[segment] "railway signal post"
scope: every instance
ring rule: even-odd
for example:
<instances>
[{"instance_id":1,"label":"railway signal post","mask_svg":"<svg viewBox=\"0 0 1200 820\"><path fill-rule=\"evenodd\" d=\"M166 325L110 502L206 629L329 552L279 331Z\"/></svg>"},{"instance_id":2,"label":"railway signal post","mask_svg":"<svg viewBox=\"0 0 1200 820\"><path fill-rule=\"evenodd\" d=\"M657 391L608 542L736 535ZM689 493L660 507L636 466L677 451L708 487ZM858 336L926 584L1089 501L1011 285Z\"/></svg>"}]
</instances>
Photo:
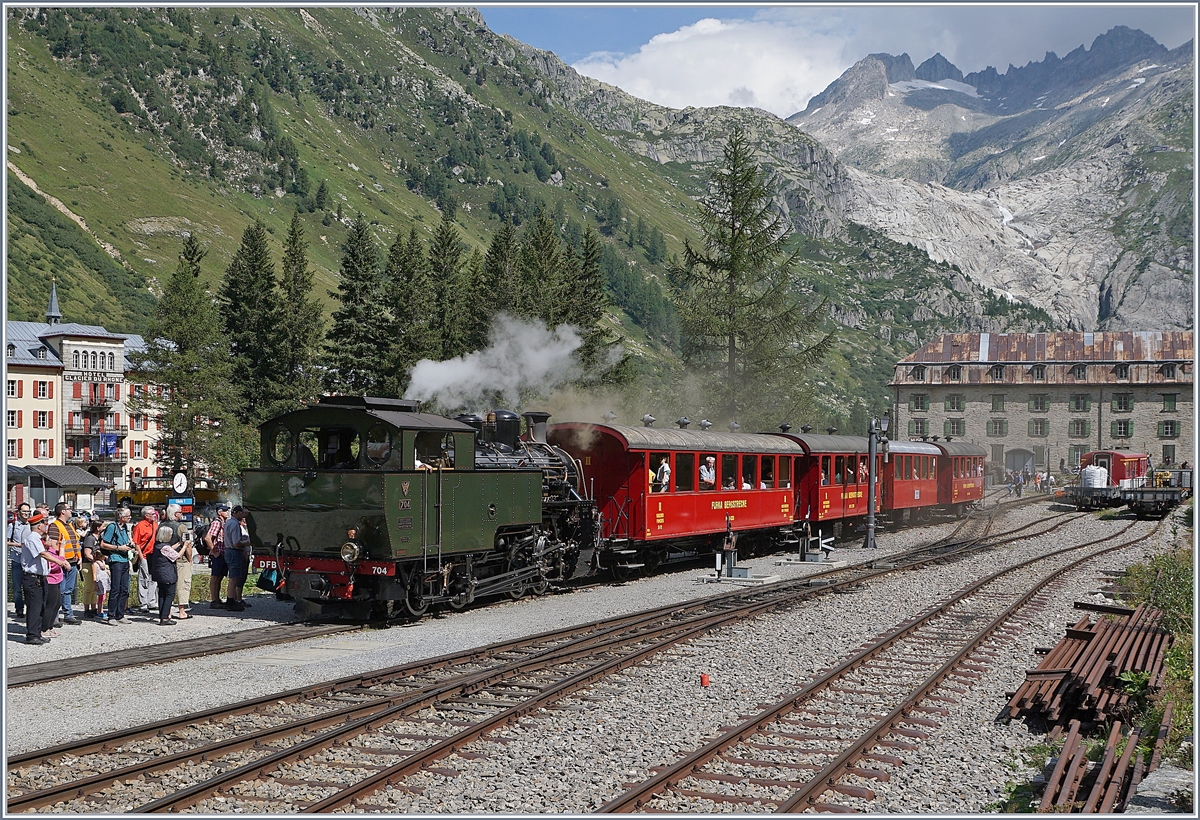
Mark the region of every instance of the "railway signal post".
<instances>
[{"instance_id":1,"label":"railway signal post","mask_svg":"<svg viewBox=\"0 0 1200 820\"><path fill-rule=\"evenodd\" d=\"M887 442L885 437L889 427L890 417L886 413L882 418L872 417L869 422L868 441L868 489L866 535L864 549L876 549L875 532L876 482L877 478L876 463L879 441Z\"/></svg>"}]
</instances>

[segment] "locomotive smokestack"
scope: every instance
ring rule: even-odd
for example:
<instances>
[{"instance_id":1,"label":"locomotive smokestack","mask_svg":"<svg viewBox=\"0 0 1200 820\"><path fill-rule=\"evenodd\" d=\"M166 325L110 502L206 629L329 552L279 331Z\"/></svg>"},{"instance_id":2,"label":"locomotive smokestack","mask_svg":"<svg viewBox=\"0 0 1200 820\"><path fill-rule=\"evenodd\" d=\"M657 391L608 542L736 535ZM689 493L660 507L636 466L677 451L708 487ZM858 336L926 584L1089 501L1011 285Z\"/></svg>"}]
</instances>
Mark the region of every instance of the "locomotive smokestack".
<instances>
[{"instance_id":1,"label":"locomotive smokestack","mask_svg":"<svg viewBox=\"0 0 1200 820\"><path fill-rule=\"evenodd\" d=\"M543 443L547 443L547 422L551 414L540 411L528 411L522 414L526 422L527 432L533 442Z\"/></svg>"}]
</instances>

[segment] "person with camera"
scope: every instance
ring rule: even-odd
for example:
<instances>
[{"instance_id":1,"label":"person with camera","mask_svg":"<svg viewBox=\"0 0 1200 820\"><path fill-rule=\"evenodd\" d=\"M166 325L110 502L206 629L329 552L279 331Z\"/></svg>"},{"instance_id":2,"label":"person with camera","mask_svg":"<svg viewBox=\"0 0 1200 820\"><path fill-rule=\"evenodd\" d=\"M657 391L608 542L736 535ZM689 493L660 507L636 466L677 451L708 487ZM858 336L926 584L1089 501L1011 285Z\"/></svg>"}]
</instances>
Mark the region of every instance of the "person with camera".
<instances>
[{"instance_id":1,"label":"person with camera","mask_svg":"<svg viewBox=\"0 0 1200 820\"><path fill-rule=\"evenodd\" d=\"M188 612L190 599L194 551L194 538L192 526L183 519L182 508L177 504L170 504L166 509L166 525L172 529L172 537L169 544L179 555L175 560L177 578L175 588L174 602L177 612L175 620L188 619L192 617Z\"/></svg>"}]
</instances>

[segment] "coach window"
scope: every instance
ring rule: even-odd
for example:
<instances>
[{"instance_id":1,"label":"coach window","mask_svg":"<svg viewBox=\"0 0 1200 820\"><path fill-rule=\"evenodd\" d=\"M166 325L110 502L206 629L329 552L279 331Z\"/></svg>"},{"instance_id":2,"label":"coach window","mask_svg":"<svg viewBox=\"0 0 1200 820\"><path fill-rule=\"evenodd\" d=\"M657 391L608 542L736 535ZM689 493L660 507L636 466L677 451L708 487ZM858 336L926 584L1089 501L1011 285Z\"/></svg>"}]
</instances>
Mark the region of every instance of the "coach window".
<instances>
[{"instance_id":1,"label":"coach window","mask_svg":"<svg viewBox=\"0 0 1200 820\"><path fill-rule=\"evenodd\" d=\"M831 468L831 456L822 456L820 460L821 466L821 485L826 486L830 484Z\"/></svg>"},{"instance_id":2,"label":"coach window","mask_svg":"<svg viewBox=\"0 0 1200 820\"><path fill-rule=\"evenodd\" d=\"M271 433L269 455L272 461L277 464L283 464L291 457L293 449L292 434L288 427L278 427Z\"/></svg>"},{"instance_id":3,"label":"coach window","mask_svg":"<svg viewBox=\"0 0 1200 820\"><path fill-rule=\"evenodd\" d=\"M760 489L769 489L775 486L774 480L775 468L775 456L763 456L761 460L761 466L760 481L758 485Z\"/></svg>"},{"instance_id":4,"label":"coach window","mask_svg":"<svg viewBox=\"0 0 1200 820\"><path fill-rule=\"evenodd\" d=\"M676 492L689 492L695 489L696 464L694 453L677 453L675 457L675 467L673 476Z\"/></svg>"},{"instance_id":5,"label":"coach window","mask_svg":"<svg viewBox=\"0 0 1200 820\"><path fill-rule=\"evenodd\" d=\"M833 483L839 485L845 483L845 457L840 455L834 458L834 462Z\"/></svg>"},{"instance_id":6,"label":"coach window","mask_svg":"<svg viewBox=\"0 0 1200 820\"><path fill-rule=\"evenodd\" d=\"M698 486L701 491L715 489L719 486L718 481L718 469L716 455L715 453L704 453L699 456L698 468L699 476L699 481Z\"/></svg>"},{"instance_id":7,"label":"coach window","mask_svg":"<svg viewBox=\"0 0 1200 820\"><path fill-rule=\"evenodd\" d=\"M903 459L904 463L904 480L913 480L913 456L909 456L905 455Z\"/></svg>"},{"instance_id":8,"label":"coach window","mask_svg":"<svg viewBox=\"0 0 1200 820\"><path fill-rule=\"evenodd\" d=\"M792 456L779 456L778 475L778 487L783 488L791 488L792 464Z\"/></svg>"},{"instance_id":9,"label":"coach window","mask_svg":"<svg viewBox=\"0 0 1200 820\"><path fill-rule=\"evenodd\" d=\"M719 486L723 489L740 489L740 485L738 482L739 473L737 467L738 456L733 454L726 454L721 457L721 469L719 479Z\"/></svg>"},{"instance_id":10,"label":"coach window","mask_svg":"<svg viewBox=\"0 0 1200 820\"><path fill-rule=\"evenodd\" d=\"M741 485L742 489L754 489L758 488L758 482L755 480L758 473L758 457L754 455L747 455L742 457Z\"/></svg>"},{"instance_id":11,"label":"coach window","mask_svg":"<svg viewBox=\"0 0 1200 820\"><path fill-rule=\"evenodd\" d=\"M387 461L392 451L392 443L388 428L381 423L376 423L370 429L367 435L366 452L368 461L375 465L380 465Z\"/></svg>"},{"instance_id":12,"label":"coach window","mask_svg":"<svg viewBox=\"0 0 1200 820\"><path fill-rule=\"evenodd\" d=\"M668 492L671 490L671 478L670 456L669 452L652 452L649 456L649 474L652 493ZM662 465L665 460L667 467L663 472ZM665 482L659 479L666 478ZM665 472L665 477L661 474Z\"/></svg>"}]
</instances>

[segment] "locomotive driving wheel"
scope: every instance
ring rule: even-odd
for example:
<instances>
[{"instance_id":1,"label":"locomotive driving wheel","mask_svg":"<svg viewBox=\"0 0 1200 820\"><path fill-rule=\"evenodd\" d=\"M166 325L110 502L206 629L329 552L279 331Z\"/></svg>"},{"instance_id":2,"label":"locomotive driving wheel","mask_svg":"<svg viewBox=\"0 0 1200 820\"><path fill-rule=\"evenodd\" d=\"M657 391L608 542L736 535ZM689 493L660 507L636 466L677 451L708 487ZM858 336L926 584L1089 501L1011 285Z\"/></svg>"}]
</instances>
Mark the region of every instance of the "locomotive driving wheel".
<instances>
[{"instance_id":1,"label":"locomotive driving wheel","mask_svg":"<svg viewBox=\"0 0 1200 820\"><path fill-rule=\"evenodd\" d=\"M529 591L529 585L523 580L514 583L507 591L507 595L513 600L519 600L525 597Z\"/></svg>"},{"instance_id":2,"label":"locomotive driving wheel","mask_svg":"<svg viewBox=\"0 0 1200 820\"><path fill-rule=\"evenodd\" d=\"M408 585L404 600L405 608L409 614L415 618L421 618L429 608L429 602L425 598L423 592L423 581L418 573L414 572Z\"/></svg>"}]
</instances>

